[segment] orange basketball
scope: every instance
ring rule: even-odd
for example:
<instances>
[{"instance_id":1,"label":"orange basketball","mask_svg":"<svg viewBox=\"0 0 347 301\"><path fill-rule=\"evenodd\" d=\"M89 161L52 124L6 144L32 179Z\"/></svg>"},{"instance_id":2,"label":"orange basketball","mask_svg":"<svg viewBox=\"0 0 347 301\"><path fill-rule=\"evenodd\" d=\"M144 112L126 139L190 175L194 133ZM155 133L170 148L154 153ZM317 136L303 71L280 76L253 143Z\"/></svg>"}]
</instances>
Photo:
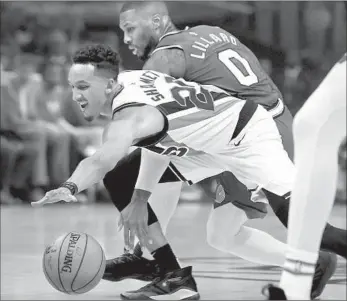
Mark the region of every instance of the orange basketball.
<instances>
[{"instance_id":1,"label":"orange basketball","mask_svg":"<svg viewBox=\"0 0 347 301\"><path fill-rule=\"evenodd\" d=\"M89 291L95 287L100 281L104 273L106 264L106 260L104 252L99 243L91 236L85 233L71 232L61 236L45 249L43 260L43 270L47 280L57 290L67 294L81 294Z\"/></svg>"}]
</instances>

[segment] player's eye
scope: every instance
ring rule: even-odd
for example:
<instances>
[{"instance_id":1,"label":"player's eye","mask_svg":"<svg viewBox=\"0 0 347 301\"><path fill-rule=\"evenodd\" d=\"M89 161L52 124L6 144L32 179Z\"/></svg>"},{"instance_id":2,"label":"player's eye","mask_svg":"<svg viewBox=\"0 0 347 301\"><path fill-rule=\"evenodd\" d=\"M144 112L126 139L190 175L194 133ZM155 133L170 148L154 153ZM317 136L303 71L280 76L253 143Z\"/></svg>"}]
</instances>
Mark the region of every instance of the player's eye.
<instances>
[{"instance_id":1,"label":"player's eye","mask_svg":"<svg viewBox=\"0 0 347 301\"><path fill-rule=\"evenodd\" d=\"M134 31L135 27L127 27L127 29L126 29L128 33L130 33Z\"/></svg>"},{"instance_id":2,"label":"player's eye","mask_svg":"<svg viewBox=\"0 0 347 301\"><path fill-rule=\"evenodd\" d=\"M81 90L85 90L89 88L89 86L78 86L77 89Z\"/></svg>"}]
</instances>

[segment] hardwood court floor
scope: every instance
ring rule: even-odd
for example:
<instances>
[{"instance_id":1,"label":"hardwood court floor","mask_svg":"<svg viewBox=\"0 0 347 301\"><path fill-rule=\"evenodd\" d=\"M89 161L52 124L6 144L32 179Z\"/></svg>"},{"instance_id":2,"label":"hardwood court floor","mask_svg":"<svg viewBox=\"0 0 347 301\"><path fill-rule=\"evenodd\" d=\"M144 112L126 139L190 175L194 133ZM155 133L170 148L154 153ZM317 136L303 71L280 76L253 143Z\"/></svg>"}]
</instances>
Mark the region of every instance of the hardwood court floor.
<instances>
[{"instance_id":1,"label":"hardwood court floor","mask_svg":"<svg viewBox=\"0 0 347 301\"><path fill-rule=\"evenodd\" d=\"M120 255L123 247L121 235L117 233L117 212L112 205L91 205L87 206L67 204L58 204L36 209L29 206L1 207L1 300L25 299L96 300L118 300L121 292L139 287L145 283L139 281L129 280L117 283L111 283L103 281L93 290L86 294L78 296L72 296L61 293L52 288L45 278L41 268L42 256L45 245L49 244L62 234L73 230L89 233L97 239L103 247L108 258ZM207 245L205 241L205 224L210 207L205 204L192 203L180 205L169 226L168 236L176 253L180 259L182 265L193 265L196 278L201 295L201 299L228 300L236 299L253 300L264 300L260 293L263 285L279 280L280 270L276 268L257 265L215 250ZM346 299L346 262L339 257L339 265L335 274L320 299L341 300ZM253 221L249 225L266 230L278 238L283 239L286 235L284 229L272 214L263 220ZM339 206L334 208L332 216L333 224L340 227L346 227L346 207Z\"/></svg>"}]
</instances>

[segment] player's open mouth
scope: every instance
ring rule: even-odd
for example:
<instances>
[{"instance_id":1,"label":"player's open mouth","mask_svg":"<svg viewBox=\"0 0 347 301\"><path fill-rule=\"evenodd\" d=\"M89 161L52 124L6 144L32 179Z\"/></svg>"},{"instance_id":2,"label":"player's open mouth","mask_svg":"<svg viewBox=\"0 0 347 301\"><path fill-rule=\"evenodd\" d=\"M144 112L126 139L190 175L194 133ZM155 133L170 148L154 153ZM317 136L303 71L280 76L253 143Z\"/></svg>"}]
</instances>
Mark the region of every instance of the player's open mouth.
<instances>
[{"instance_id":1,"label":"player's open mouth","mask_svg":"<svg viewBox=\"0 0 347 301\"><path fill-rule=\"evenodd\" d=\"M133 53L131 54L136 55L137 51L135 47L131 47L130 45L129 50Z\"/></svg>"},{"instance_id":2,"label":"player's open mouth","mask_svg":"<svg viewBox=\"0 0 347 301\"><path fill-rule=\"evenodd\" d=\"M83 109L89 104L87 103L80 103L80 107Z\"/></svg>"}]
</instances>

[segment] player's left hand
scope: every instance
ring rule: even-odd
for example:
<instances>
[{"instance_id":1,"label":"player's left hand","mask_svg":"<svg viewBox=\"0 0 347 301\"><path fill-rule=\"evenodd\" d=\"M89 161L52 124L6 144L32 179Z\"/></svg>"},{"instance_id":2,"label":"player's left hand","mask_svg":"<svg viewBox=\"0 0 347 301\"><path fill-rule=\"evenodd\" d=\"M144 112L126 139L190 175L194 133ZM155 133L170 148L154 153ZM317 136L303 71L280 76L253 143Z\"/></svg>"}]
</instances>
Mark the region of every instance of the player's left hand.
<instances>
[{"instance_id":1,"label":"player's left hand","mask_svg":"<svg viewBox=\"0 0 347 301\"><path fill-rule=\"evenodd\" d=\"M71 194L70 190L64 187L60 187L58 188L47 192L44 197L40 200L35 202L31 202L32 207L40 207L46 204L55 203L60 201L71 202L77 202L77 200L75 196Z\"/></svg>"},{"instance_id":2,"label":"player's left hand","mask_svg":"<svg viewBox=\"0 0 347 301\"><path fill-rule=\"evenodd\" d=\"M133 250L135 241L135 234L139 240L142 247L146 247L146 240L148 233L148 214L147 201L133 197L132 200L126 208L122 210L120 220L118 225L120 229L124 226L124 241L126 250Z\"/></svg>"}]
</instances>

